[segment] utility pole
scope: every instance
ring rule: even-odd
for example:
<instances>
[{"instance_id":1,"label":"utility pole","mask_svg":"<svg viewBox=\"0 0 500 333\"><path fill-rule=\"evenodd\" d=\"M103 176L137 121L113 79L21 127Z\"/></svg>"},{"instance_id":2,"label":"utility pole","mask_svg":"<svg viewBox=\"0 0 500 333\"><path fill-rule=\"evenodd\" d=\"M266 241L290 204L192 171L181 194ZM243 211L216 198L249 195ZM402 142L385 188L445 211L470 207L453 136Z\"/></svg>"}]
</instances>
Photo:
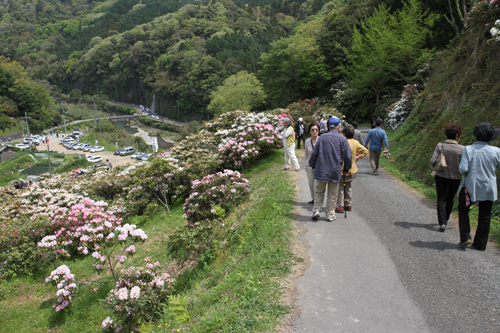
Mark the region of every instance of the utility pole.
<instances>
[{"instance_id":1,"label":"utility pole","mask_svg":"<svg viewBox=\"0 0 500 333\"><path fill-rule=\"evenodd\" d=\"M99 129L100 133L102 133L101 130L100 118L98 114L96 109L96 105L94 101L94 111L97 116L99 124Z\"/></svg>"},{"instance_id":2,"label":"utility pole","mask_svg":"<svg viewBox=\"0 0 500 333\"><path fill-rule=\"evenodd\" d=\"M24 124L22 116L21 119L21 123L22 127L23 137L24 139Z\"/></svg>"},{"instance_id":3,"label":"utility pole","mask_svg":"<svg viewBox=\"0 0 500 333\"><path fill-rule=\"evenodd\" d=\"M61 103L62 109L62 113L64 124L65 131L64 131L66 134L66 127L65 116L65 112L62 101Z\"/></svg>"},{"instance_id":4,"label":"utility pole","mask_svg":"<svg viewBox=\"0 0 500 333\"><path fill-rule=\"evenodd\" d=\"M25 111L25 116L27 129L27 133L28 143L30 151L31 151L31 142L29 133L29 129L28 120L27 114Z\"/></svg>"},{"instance_id":5,"label":"utility pole","mask_svg":"<svg viewBox=\"0 0 500 333\"><path fill-rule=\"evenodd\" d=\"M51 168L50 155L49 144L47 144L48 161L49 165L49 178L51 178Z\"/></svg>"},{"instance_id":6,"label":"utility pole","mask_svg":"<svg viewBox=\"0 0 500 333\"><path fill-rule=\"evenodd\" d=\"M98 83L96 83L97 89L97 96L99 96Z\"/></svg>"},{"instance_id":7,"label":"utility pole","mask_svg":"<svg viewBox=\"0 0 500 333\"><path fill-rule=\"evenodd\" d=\"M178 106L178 118L180 115L180 102L184 99L179 99L177 100Z\"/></svg>"},{"instance_id":8,"label":"utility pole","mask_svg":"<svg viewBox=\"0 0 500 333\"><path fill-rule=\"evenodd\" d=\"M96 104L94 101L94 113L93 111L94 118L94 122L95 126L97 126L96 111L95 113L96 109Z\"/></svg>"}]
</instances>

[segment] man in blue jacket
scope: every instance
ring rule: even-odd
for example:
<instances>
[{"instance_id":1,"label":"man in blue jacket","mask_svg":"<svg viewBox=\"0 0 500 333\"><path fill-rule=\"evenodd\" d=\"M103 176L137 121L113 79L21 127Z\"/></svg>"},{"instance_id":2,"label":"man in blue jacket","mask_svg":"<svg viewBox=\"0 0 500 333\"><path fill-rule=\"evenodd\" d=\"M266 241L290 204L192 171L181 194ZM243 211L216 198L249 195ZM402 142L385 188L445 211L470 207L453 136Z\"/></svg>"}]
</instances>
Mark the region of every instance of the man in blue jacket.
<instances>
[{"instance_id":1,"label":"man in blue jacket","mask_svg":"<svg viewBox=\"0 0 500 333\"><path fill-rule=\"evenodd\" d=\"M352 163L352 154L347 139L339 133L341 122L338 117L333 117L329 119L328 124L330 131L324 134L319 137L309 160L309 165L314 172L315 188L313 214L312 219L317 220L319 219L326 189L328 187L327 201L326 206L326 216L327 222L331 222L336 219L335 212L339 183L341 180L341 171L347 172L351 169Z\"/></svg>"},{"instance_id":2,"label":"man in blue jacket","mask_svg":"<svg viewBox=\"0 0 500 333\"><path fill-rule=\"evenodd\" d=\"M379 166L380 154L383 147L383 143L385 143L385 146L389 149L388 139L385 131L381 128L382 122L380 118L375 121L375 128L369 132L364 144L366 147L370 142L369 151L369 157L373 175L377 175Z\"/></svg>"}]
</instances>

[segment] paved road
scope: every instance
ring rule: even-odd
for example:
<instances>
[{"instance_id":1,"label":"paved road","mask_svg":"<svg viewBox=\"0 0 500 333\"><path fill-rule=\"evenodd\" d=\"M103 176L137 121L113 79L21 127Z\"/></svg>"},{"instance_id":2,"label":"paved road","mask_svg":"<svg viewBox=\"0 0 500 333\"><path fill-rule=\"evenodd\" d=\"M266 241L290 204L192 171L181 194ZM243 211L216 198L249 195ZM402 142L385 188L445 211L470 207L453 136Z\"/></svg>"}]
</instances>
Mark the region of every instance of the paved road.
<instances>
[{"instance_id":1,"label":"paved road","mask_svg":"<svg viewBox=\"0 0 500 333\"><path fill-rule=\"evenodd\" d=\"M305 174L297 179L298 195L296 204L297 220L308 231L301 239L309 244L310 266L302 277L296 280L300 294L296 305L301 311L301 315L292 324L292 332L500 332L500 253L491 244L485 253L470 249L460 249L457 245L459 240L456 220L451 222L445 233L439 233L434 205L382 170L378 176L371 175L368 158L358 161L359 171L353 185L353 210L346 219L341 215L332 223L325 222L324 214L318 222L311 221L311 205L306 203L310 198Z\"/></svg>"}]
</instances>

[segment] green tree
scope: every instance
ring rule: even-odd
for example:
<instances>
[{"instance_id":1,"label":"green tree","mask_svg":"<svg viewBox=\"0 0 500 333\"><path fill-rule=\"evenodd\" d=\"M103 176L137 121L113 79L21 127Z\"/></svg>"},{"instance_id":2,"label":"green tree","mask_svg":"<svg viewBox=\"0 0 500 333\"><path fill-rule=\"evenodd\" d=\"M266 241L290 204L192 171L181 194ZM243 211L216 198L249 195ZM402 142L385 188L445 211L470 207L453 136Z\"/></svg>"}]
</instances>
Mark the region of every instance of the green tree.
<instances>
[{"instance_id":1,"label":"green tree","mask_svg":"<svg viewBox=\"0 0 500 333\"><path fill-rule=\"evenodd\" d=\"M82 92L78 89L73 89L70 93L70 102L76 104L78 104L80 100L82 97Z\"/></svg>"},{"instance_id":2,"label":"green tree","mask_svg":"<svg viewBox=\"0 0 500 333\"><path fill-rule=\"evenodd\" d=\"M361 31L354 29L351 51L348 55L349 64L345 70L350 86L363 92L373 94L377 105L380 101L380 96L387 88L390 83L399 82L399 85L414 82L419 69L432 57L433 51L425 47L426 39L431 33L431 28L437 18L435 14L431 14L427 11L423 12L419 0L407 0L402 9L391 15L389 9L384 5L380 5L361 27Z\"/></svg>"},{"instance_id":3,"label":"green tree","mask_svg":"<svg viewBox=\"0 0 500 333\"><path fill-rule=\"evenodd\" d=\"M228 111L239 110L249 111L262 105L265 101L265 95L262 88L262 85L254 74L251 74L246 71L241 71L229 77L217 88L217 90L211 93L211 101L207 108L216 116Z\"/></svg>"}]
</instances>

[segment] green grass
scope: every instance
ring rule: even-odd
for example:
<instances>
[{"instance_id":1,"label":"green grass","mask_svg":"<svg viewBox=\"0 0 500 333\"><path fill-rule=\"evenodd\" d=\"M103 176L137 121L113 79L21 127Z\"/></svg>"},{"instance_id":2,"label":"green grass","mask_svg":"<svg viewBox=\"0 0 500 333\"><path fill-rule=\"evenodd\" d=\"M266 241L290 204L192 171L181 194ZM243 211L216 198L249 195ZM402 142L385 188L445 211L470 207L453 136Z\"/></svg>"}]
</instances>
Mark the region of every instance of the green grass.
<instances>
[{"instance_id":1,"label":"green grass","mask_svg":"<svg viewBox=\"0 0 500 333\"><path fill-rule=\"evenodd\" d=\"M282 151L273 151L250 168L243 170L244 175L252 182L251 197L225 221L233 225L224 239L218 239L213 246L206 251L197 265L186 269L176 280L175 293L190 300L188 308L190 318L189 322L178 322L172 311L167 311L159 322L143 328L142 332L182 331L197 332L240 332L271 331L289 308L280 303L281 290L278 279L288 273L294 260L290 250L291 224L295 185L290 174L281 172ZM0 303L2 318L0 332L100 332L101 321L112 314L102 301L113 284L108 284L97 293L91 292L75 303L70 310L56 313L52 309L56 288L44 283L44 278L50 274L51 268L29 277L14 277L2 284L6 296ZM136 255L126 262L128 267L142 265L144 258L148 257L153 261L157 260L166 265L173 261L165 251L167 235L184 223L181 201L172 206L170 215L159 207L151 204L145 215L131 218L125 222L136 224L145 230L149 237L147 242L136 247ZM66 263L79 281L95 277L90 257L73 258ZM82 293L89 289L83 286Z\"/></svg>"},{"instance_id":2,"label":"green grass","mask_svg":"<svg viewBox=\"0 0 500 333\"><path fill-rule=\"evenodd\" d=\"M269 331L273 329L288 308L280 303L280 285L277 279L289 273L291 265L294 259L290 250L291 224L294 192L295 186L290 174L281 172L282 156L281 152L273 152L251 169L244 170L245 176L252 181L252 194L248 202L237 210L226 223L232 223L232 229L226 239L222 239L209 249L197 266L180 276L175 286L178 293L190 297L189 312L192 320L187 324L179 324L172 320L168 312L159 324L160 329L155 328L151 332L160 332L165 330L165 323L171 328L183 328L191 332L242 332Z\"/></svg>"}]
</instances>

